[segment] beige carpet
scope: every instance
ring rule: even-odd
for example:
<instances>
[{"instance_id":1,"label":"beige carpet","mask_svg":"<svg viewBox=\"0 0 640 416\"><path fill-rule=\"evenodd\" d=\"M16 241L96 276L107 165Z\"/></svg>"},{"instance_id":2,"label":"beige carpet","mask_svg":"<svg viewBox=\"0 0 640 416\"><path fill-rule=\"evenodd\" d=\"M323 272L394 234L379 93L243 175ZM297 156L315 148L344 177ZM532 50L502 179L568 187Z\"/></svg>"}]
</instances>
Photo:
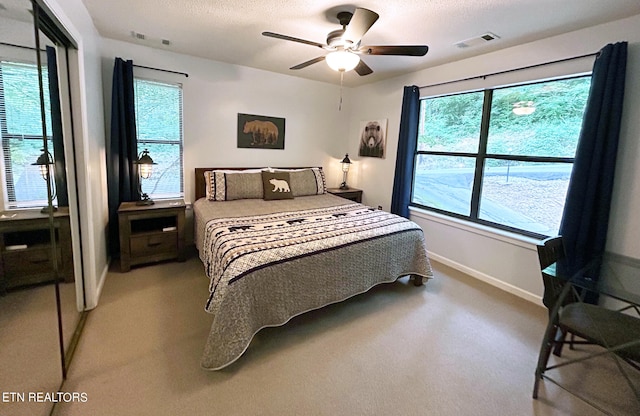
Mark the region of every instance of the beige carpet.
<instances>
[{"instance_id":1,"label":"beige carpet","mask_svg":"<svg viewBox=\"0 0 640 416\"><path fill-rule=\"evenodd\" d=\"M0 416L22 414L32 416L48 415L53 407L51 401L29 401L28 393L47 392L56 392L62 382L62 372L59 345L57 314L55 298L55 288L53 284L45 284L13 290L0 297ZM60 292L62 311L63 332L65 340L64 346L68 346L79 319L75 298L75 283L60 283ZM24 394L24 403L17 395L11 396L11 392ZM9 397L4 397L2 393L8 393Z\"/></svg>"},{"instance_id":2,"label":"beige carpet","mask_svg":"<svg viewBox=\"0 0 640 416\"><path fill-rule=\"evenodd\" d=\"M215 373L201 370L199 361L211 319L203 310L207 295L207 281L201 264L194 255L185 263L171 263L137 268L126 274L109 273L99 307L90 313L64 391L87 393L86 403L57 404L54 415L513 415L596 415L601 413L547 381L542 384L539 401L531 398L537 356L547 311L434 262L436 278L420 289L404 280L379 287L348 301L297 317L283 327L261 330L243 357L226 369ZM640 414L637 403L606 361L560 374L567 381L582 384L583 391L599 393L614 414Z\"/></svg>"}]
</instances>

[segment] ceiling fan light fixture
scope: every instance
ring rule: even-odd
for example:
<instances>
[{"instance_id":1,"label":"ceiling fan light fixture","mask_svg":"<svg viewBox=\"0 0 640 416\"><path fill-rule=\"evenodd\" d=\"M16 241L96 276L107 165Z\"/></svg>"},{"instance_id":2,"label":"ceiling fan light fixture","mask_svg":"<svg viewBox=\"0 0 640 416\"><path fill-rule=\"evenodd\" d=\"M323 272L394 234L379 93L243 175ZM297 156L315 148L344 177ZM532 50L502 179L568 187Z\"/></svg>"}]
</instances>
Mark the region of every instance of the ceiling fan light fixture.
<instances>
[{"instance_id":1,"label":"ceiling fan light fixture","mask_svg":"<svg viewBox=\"0 0 640 416\"><path fill-rule=\"evenodd\" d=\"M342 50L331 52L325 57L327 63L330 68L336 71L342 72L342 71L346 72L352 70L357 66L360 61L360 57L353 53Z\"/></svg>"}]
</instances>

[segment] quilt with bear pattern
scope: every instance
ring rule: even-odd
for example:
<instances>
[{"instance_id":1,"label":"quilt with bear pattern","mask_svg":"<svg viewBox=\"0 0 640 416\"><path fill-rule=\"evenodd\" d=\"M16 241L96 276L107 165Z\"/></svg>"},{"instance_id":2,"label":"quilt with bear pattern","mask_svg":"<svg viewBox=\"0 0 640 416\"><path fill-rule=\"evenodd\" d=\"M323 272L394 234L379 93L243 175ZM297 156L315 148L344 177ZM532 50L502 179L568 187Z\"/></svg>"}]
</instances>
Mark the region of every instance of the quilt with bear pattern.
<instances>
[{"instance_id":1,"label":"quilt with bear pattern","mask_svg":"<svg viewBox=\"0 0 640 416\"><path fill-rule=\"evenodd\" d=\"M296 208L267 212L274 201L251 200L215 202L200 199L194 206L196 221L196 244L209 281L209 293L205 308L214 318L202 359L202 367L213 370L224 368L242 355L257 332L264 327L282 325L294 316L365 292L378 284L394 282L400 277L410 275L432 278L423 231L417 224L404 218L331 195L324 194L274 202L280 207L290 204ZM254 211L256 215L237 215L243 211ZM319 201L317 207L309 201Z\"/></svg>"}]
</instances>

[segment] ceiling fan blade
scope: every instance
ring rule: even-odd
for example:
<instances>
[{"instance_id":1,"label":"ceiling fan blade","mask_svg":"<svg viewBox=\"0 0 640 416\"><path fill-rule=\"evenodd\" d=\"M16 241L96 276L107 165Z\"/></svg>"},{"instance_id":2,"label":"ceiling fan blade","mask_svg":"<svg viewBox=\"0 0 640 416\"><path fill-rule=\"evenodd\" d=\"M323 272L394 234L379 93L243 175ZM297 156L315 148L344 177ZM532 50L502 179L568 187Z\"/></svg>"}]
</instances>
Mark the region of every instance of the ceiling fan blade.
<instances>
[{"instance_id":1,"label":"ceiling fan blade","mask_svg":"<svg viewBox=\"0 0 640 416\"><path fill-rule=\"evenodd\" d=\"M290 68L292 70L296 70L304 68L311 65L325 60L325 56L321 56L302 63L297 65Z\"/></svg>"},{"instance_id":2,"label":"ceiling fan blade","mask_svg":"<svg viewBox=\"0 0 640 416\"><path fill-rule=\"evenodd\" d=\"M377 20L380 16L378 14L370 10L362 8L356 8L356 9L342 37L344 39L353 42L353 44L357 44L365 34Z\"/></svg>"},{"instance_id":3,"label":"ceiling fan blade","mask_svg":"<svg viewBox=\"0 0 640 416\"><path fill-rule=\"evenodd\" d=\"M358 49L358 52L361 53L371 55L392 55L415 56L423 56L427 53L429 49L427 45L398 45L394 46L363 46Z\"/></svg>"},{"instance_id":4,"label":"ceiling fan blade","mask_svg":"<svg viewBox=\"0 0 640 416\"><path fill-rule=\"evenodd\" d=\"M365 76L370 74L374 71L361 59L358 64L355 68L354 70L361 76Z\"/></svg>"},{"instance_id":5,"label":"ceiling fan blade","mask_svg":"<svg viewBox=\"0 0 640 416\"><path fill-rule=\"evenodd\" d=\"M264 31L266 32L262 32L263 37L264 36L290 41L301 43L322 48L326 47L325 46L325 45L315 42L293 37L272 32Z\"/></svg>"}]
</instances>

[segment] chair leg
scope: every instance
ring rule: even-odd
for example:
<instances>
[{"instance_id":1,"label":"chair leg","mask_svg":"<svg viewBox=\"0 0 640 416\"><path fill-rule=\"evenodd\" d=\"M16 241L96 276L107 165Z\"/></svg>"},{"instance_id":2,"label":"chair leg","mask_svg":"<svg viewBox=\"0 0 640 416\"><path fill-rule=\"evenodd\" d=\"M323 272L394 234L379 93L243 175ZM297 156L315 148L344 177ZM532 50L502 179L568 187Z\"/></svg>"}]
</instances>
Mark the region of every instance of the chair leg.
<instances>
[{"instance_id":1,"label":"chair leg","mask_svg":"<svg viewBox=\"0 0 640 416\"><path fill-rule=\"evenodd\" d=\"M553 354L556 356L561 357L562 350L566 337L567 333L567 329L559 328L555 338L555 345L553 349ZM573 338L573 333L572 336ZM573 345L572 343L571 346Z\"/></svg>"},{"instance_id":2,"label":"chair leg","mask_svg":"<svg viewBox=\"0 0 640 416\"><path fill-rule=\"evenodd\" d=\"M538 394L539 384L543 374L547 366L548 361L551 354L552 349L554 342L552 341L554 337L552 334L557 331L557 327L554 326L554 330L555 329L549 337L543 341L535 374L535 380L533 394L533 398L537 400Z\"/></svg>"}]
</instances>

